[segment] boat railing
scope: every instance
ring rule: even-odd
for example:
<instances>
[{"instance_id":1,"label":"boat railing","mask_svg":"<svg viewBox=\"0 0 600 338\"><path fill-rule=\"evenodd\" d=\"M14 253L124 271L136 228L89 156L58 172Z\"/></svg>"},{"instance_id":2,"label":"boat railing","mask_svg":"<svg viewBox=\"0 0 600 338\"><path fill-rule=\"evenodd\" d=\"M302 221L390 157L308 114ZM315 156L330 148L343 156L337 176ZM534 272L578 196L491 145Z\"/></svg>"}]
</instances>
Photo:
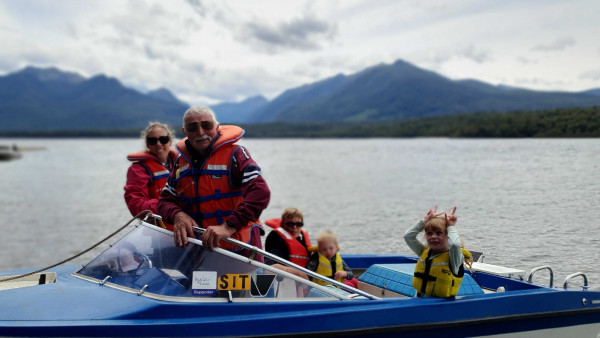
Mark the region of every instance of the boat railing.
<instances>
[{"instance_id":1,"label":"boat railing","mask_svg":"<svg viewBox=\"0 0 600 338\"><path fill-rule=\"evenodd\" d=\"M149 223L158 227L165 228L167 228L166 227L163 222L162 216L158 215L159 214L147 213L143 219L142 217L142 221Z\"/></svg>"},{"instance_id":2,"label":"boat railing","mask_svg":"<svg viewBox=\"0 0 600 338\"><path fill-rule=\"evenodd\" d=\"M259 248L231 238L223 239L225 241L249 250L255 253L260 254L273 260L283 265L293 268L302 272L311 277L319 279L329 283L342 289L365 297L371 299L380 299L380 298L368 293L324 276L293 263ZM205 231L205 229L198 227L194 227L194 231L201 233Z\"/></svg>"},{"instance_id":3,"label":"boat railing","mask_svg":"<svg viewBox=\"0 0 600 338\"><path fill-rule=\"evenodd\" d=\"M484 252L472 251L470 249L470 254L471 252L473 262L479 262L483 263L483 260L485 257L483 253Z\"/></svg>"},{"instance_id":4,"label":"boat railing","mask_svg":"<svg viewBox=\"0 0 600 338\"><path fill-rule=\"evenodd\" d=\"M570 280L576 277L580 276L583 278L584 284L584 285L580 286L584 289L582 290L586 290L589 288L587 276L584 273L580 272L576 272L566 277L564 282L563 287L564 289L568 289L568 285Z\"/></svg>"},{"instance_id":5,"label":"boat railing","mask_svg":"<svg viewBox=\"0 0 600 338\"><path fill-rule=\"evenodd\" d=\"M550 266L541 266L534 268L528 273L528 275L527 282L532 283L533 276L537 271L542 270L548 270L549 272L550 277L549 282L549 287L553 288L553 272Z\"/></svg>"},{"instance_id":6,"label":"boat railing","mask_svg":"<svg viewBox=\"0 0 600 338\"><path fill-rule=\"evenodd\" d=\"M222 255L223 255L272 272L295 281L303 283L308 285L315 289L319 290L335 298L342 300L355 298L356 295L344 295L338 292L334 292L329 288L304 279L291 273L270 266L252 259L224 249L217 247L212 250ZM142 226L155 229L155 230L172 236L173 232L159 226L147 222L143 219L139 219L140 222L134 226ZM230 239L230 242L244 247L262 254L259 249L245 243ZM202 246L203 244L201 240L191 237L188 238L190 243ZM358 295L374 299L381 299L367 293L361 292L359 289L360 294ZM140 294L145 294L145 287L136 291ZM232 299L231 290L229 292L230 302ZM153 297L153 294L148 294L148 297ZM161 299L160 296L155 299Z\"/></svg>"}]
</instances>

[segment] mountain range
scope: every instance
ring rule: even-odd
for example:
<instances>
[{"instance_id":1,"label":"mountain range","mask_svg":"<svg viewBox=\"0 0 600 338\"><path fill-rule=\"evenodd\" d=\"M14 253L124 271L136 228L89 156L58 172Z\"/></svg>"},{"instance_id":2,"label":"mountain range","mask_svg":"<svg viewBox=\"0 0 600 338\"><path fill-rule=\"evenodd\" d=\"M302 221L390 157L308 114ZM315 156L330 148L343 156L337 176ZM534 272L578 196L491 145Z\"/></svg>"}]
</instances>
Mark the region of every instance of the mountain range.
<instances>
[{"instance_id":1,"label":"mountain range","mask_svg":"<svg viewBox=\"0 0 600 338\"><path fill-rule=\"evenodd\" d=\"M415 118L477 112L498 112L592 106L600 104L597 90L579 93L536 91L504 86L495 86L473 80L464 80L454 81L433 72L422 69L400 60L390 65L378 65L349 76L340 75L314 83L288 90L257 111L253 116L254 121L267 122L276 121L287 122L384 121L396 121L408 118Z\"/></svg>"},{"instance_id":2,"label":"mountain range","mask_svg":"<svg viewBox=\"0 0 600 338\"><path fill-rule=\"evenodd\" d=\"M433 72L421 69L399 59L394 63L377 65L351 75L339 75L316 82L287 90L270 101L262 96L251 97L241 102L212 105L220 122L227 123L305 122L381 122L398 121L409 118L440 116L473 112L497 112L591 106L600 105L600 88L577 93L536 91L504 86L495 86L475 80L451 80ZM63 71L56 68L38 68L29 66L19 71L0 77L0 131L96 130L140 129L150 121L159 121L176 126L180 125L183 113L190 105L181 101L164 87L145 93L123 86L118 79L100 75L86 78L76 73Z\"/></svg>"},{"instance_id":3,"label":"mountain range","mask_svg":"<svg viewBox=\"0 0 600 338\"><path fill-rule=\"evenodd\" d=\"M75 73L61 71L55 68L44 69L28 67L21 71L0 77L0 130L17 131L124 129L144 127L150 120L156 120L171 124L181 124L181 117L187 106L176 101L160 98L160 94L143 94L137 91L123 86L117 79L99 75L87 79Z\"/></svg>"}]
</instances>

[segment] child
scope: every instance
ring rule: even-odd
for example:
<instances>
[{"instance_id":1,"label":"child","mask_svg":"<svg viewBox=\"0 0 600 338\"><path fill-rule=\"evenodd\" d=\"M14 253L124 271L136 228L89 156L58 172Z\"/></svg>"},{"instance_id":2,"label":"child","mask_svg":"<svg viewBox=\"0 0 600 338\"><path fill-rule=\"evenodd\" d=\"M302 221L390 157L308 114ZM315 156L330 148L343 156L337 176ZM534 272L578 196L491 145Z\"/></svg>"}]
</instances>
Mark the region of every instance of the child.
<instances>
[{"instance_id":1,"label":"child","mask_svg":"<svg viewBox=\"0 0 600 338\"><path fill-rule=\"evenodd\" d=\"M448 297L455 296L459 289L464 273L463 261L470 266L471 254L466 250L462 248L462 244L455 226L457 219L455 215L456 207L447 212L437 213L437 205L433 209L428 211L424 218L405 232L404 239L408 245L419 257L415 270L412 285L417 291L419 296ZM427 246L423 245L415 236L424 229Z\"/></svg>"},{"instance_id":2,"label":"child","mask_svg":"<svg viewBox=\"0 0 600 338\"><path fill-rule=\"evenodd\" d=\"M346 284L355 288L358 286L358 282L354 277L354 275L351 270L342 259L340 254L336 235L330 231L323 231L317 236L318 247L318 251L312 255L306 268L322 275ZM312 278L312 281L321 285L331 285L321 280Z\"/></svg>"}]
</instances>

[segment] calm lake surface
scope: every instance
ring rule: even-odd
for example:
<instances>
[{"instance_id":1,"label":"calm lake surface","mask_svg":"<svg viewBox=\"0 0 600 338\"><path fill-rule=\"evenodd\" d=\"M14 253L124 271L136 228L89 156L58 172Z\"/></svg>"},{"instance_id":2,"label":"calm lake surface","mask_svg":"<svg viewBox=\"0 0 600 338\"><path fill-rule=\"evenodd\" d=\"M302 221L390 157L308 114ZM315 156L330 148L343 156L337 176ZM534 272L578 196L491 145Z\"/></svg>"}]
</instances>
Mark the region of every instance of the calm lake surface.
<instances>
[{"instance_id":1,"label":"calm lake surface","mask_svg":"<svg viewBox=\"0 0 600 338\"><path fill-rule=\"evenodd\" d=\"M418 138L414 139L245 139L240 143L245 145L261 167L272 192L270 205L263 213L262 219L278 218L285 207L295 206L304 212L306 228L314 240L320 230L329 229L338 233L341 250L346 253L411 253L403 240L403 231L417 221L434 205L445 210L457 205L458 229L467 249L484 252L486 263L510 266L528 271L537 266L549 265L553 268L555 285L561 285L568 274L584 271L592 286L600 286L600 178L600 139L439 139ZM22 147L44 147L44 150L26 151L20 160L0 163L0 214L2 218L0 241L0 270L51 265L87 248L132 219L122 197L126 171L130 164L125 158L128 153L143 149L143 141L136 139L0 139L0 144L16 143ZM535 282L547 284L547 273L540 271Z\"/></svg>"}]
</instances>

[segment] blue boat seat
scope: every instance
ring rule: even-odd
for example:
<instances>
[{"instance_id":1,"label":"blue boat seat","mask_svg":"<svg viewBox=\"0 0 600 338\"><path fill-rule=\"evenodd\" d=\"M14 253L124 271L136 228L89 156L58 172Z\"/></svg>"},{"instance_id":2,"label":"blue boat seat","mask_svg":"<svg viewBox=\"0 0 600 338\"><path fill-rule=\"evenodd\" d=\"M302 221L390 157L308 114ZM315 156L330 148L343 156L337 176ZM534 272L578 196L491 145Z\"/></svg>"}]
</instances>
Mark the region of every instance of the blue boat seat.
<instances>
[{"instance_id":1,"label":"blue boat seat","mask_svg":"<svg viewBox=\"0 0 600 338\"><path fill-rule=\"evenodd\" d=\"M412 282L415 265L414 263L404 263L402 264L375 264L370 267L359 277L359 281L369 284L410 297L416 296L417 292L412 286ZM480 294L484 293L480 286L477 284L469 274L465 273L459 290L457 296L465 295Z\"/></svg>"}]
</instances>

